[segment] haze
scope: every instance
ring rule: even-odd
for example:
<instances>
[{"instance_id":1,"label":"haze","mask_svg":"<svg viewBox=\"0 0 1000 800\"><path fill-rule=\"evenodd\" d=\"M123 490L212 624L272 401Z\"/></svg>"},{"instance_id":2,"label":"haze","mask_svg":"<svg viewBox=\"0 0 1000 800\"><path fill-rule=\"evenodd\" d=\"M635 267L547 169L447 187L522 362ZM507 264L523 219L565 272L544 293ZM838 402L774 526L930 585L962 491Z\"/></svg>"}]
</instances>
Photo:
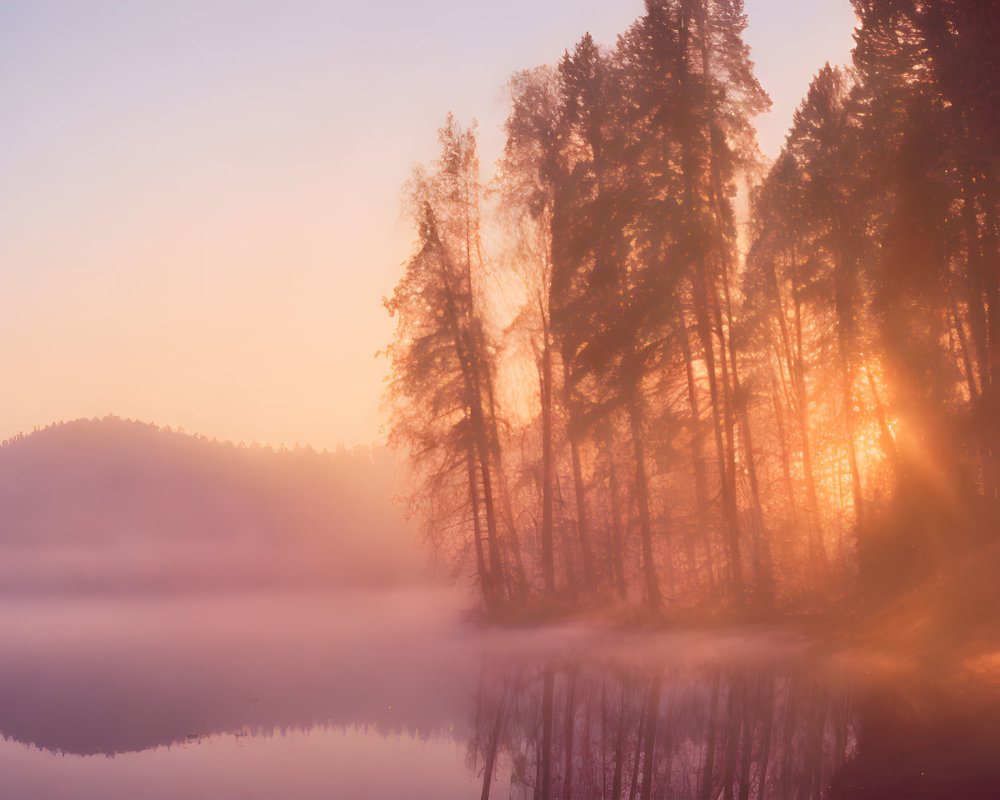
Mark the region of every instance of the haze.
<instances>
[{"instance_id":1,"label":"haze","mask_svg":"<svg viewBox=\"0 0 1000 800\"><path fill-rule=\"evenodd\" d=\"M162 3L3 3L0 16L0 258L6 282L0 300L0 371L5 377L0 413L0 438L59 420L116 414L240 442L334 445L372 442L381 436L379 406L386 361L373 357L391 338L392 326L380 302L398 280L414 234L400 218L399 191L413 164L434 157L436 129L451 109L463 123L478 117L485 174L502 148L501 125L509 103L502 86L514 69L556 60L587 29L606 46L643 10L641 1L461 3L440 1L423 3ZM775 110L758 121L762 149L774 157L811 76L825 61L848 62L854 17L846 1L750 0L747 36L762 84L772 95Z\"/></svg>"},{"instance_id":2,"label":"haze","mask_svg":"<svg viewBox=\"0 0 1000 800\"><path fill-rule=\"evenodd\" d=\"M513 0L507 3L62 0L0 3L0 342L0 796L42 800L168 798L412 798L860 800L1000 797L1000 111L1000 4L987 0Z\"/></svg>"}]
</instances>

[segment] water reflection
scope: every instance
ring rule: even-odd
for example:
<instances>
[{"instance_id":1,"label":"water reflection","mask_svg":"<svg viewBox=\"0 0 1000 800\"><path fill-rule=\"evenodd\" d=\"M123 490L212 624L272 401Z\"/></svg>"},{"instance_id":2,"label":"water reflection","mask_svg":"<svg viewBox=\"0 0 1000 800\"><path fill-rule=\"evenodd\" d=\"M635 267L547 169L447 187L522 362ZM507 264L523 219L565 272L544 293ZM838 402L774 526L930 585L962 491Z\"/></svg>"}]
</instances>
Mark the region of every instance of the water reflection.
<instances>
[{"instance_id":1,"label":"water reflection","mask_svg":"<svg viewBox=\"0 0 1000 800\"><path fill-rule=\"evenodd\" d=\"M49 750L72 754L118 754L189 741L219 733L307 729L315 725L368 726L381 733L414 732L424 735L450 731L466 719L465 704L474 677L473 654L458 635L459 604L451 593L427 591L417 594L409 592L358 592L327 594L211 594L186 597L40 600L0 604L0 729L5 737Z\"/></svg>"},{"instance_id":2,"label":"water reflection","mask_svg":"<svg viewBox=\"0 0 1000 800\"><path fill-rule=\"evenodd\" d=\"M8 791L21 798L126 797L470 797L724 800L907 797L1000 797L1000 708L985 690L958 689L940 676L888 683L809 654L777 637L608 632L585 626L527 631L482 630L462 620L464 600L445 591L224 595L117 600L38 600L0 604L0 732L0 764Z\"/></svg>"},{"instance_id":3,"label":"water reflection","mask_svg":"<svg viewBox=\"0 0 1000 800\"><path fill-rule=\"evenodd\" d=\"M20 800L262 800L330 800L334 798L357 798L365 800L456 800L477 796L474 778L466 766L462 746L446 737L378 736L360 729L319 728L306 732L294 731L268 736L212 736L198 742L123 754L112 757L55 755L10 742L0 742L0 796Z\"/></svg>"},{"instance_id":4,"label":"water reflection","mask_svg":"<svg viewBox=\"0 0 1000 800\"><path fill-rule=\"evenodd\" d=\"M833 778L828 795L831 800L881 800L885 798L992 800L1000 797L1000 702L995 673L991 684L966 683L960 675L934 672L873 685L859 697L856 712L859 723L858 752Z\"/></svg>"},{"instance_id":5,"label":"water reflection","mask_svg":"<svg viewBox=\"0 0 1000 800\"><path fill-rule=\"evenodd\" d=\"M470 743L471 756L482 776L482 799L491 796L491 783L501 769L510 771L511 797L536 798L728 798L817 798L856 748L857 734L850 693L844 683L812 673L805 664L785 665L770 663L655 664L643 667L625 663L586 663L570 662L486 670L477 698L475 735Z\"/></svg>"}]
</instances>

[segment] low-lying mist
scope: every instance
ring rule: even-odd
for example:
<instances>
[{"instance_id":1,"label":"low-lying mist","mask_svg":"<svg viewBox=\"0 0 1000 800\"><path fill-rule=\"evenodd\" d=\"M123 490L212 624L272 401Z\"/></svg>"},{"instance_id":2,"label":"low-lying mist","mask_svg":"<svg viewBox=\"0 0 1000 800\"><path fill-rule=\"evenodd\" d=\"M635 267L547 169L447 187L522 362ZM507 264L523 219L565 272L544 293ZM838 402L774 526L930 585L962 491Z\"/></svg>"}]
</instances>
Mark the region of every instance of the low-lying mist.
<instances>
[{"instance_id":1,"label":"low-lying mist","mask_svg":"<svg viewBox=\"0 0 1000 800\"><path fill-rule=\"evenodd\" d=\"M7 593L178 591L233 588L374 587L419 581L427 576L426 559L398 507L393 504L394 460L388 451L372 448L321 454L310 449L280 450L223 443L111 417L51 426L0 446L0 591Z\"/></svg>"}]
</instances>

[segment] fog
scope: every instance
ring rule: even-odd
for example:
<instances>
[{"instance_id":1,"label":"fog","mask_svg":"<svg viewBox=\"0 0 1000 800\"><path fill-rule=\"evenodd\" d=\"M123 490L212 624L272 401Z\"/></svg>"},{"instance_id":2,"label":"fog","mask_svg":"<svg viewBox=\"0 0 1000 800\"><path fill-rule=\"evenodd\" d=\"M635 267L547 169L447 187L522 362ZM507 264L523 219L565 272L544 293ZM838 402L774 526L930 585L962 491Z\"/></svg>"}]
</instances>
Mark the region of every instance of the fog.
<instances>
[{"instance_id":1,"label":"fog","mask_svg":"<svg viewBox=\"0 0 1000 800\"><path fill-rule=\"evenodd\" d=\"M890 796L896 786L929 797L989 797L1000 784L995 757L1000 740L990 694L943 686L909 666L849 652L823 652L787 631L741 628L697 631L629 630L588 622L507 629L485 626L467 616L471 594L446 587L414 586L312 591L270 589L101 596L5 597L0 605L0 732L6 796L22 798L251 797L314 798L336 796L443 798L653 796L787 798L870 798Z\"/></svg>"},{"instance_id":2,"label":"fog","mask_svg":"<svg viewBox=\"0 0 1000 800\"><path fill-rule=\"evenodd\" d=\"M994 663L985 657L968 662L963 683L950 679L949 665L815 635L806 625L713 623L670 627L639 618L576 614L557 622L504 627L484 617L472 576L437 574L394 502L394 461L383 451L324 454L223 444L114 418L55 426L0 446L0 512L3 516L0 616L0 758L7 795L20 798L253 797L601 797L863 798L885 796L887 781L934 797L987 796L1000 785L994 756L1000 745L995 692L987 690Z\"/></svg>"},{"instance_id":3,"label":"fog","mask_svg":"<svg viewBox=\"0 0 1000 800\"><path fill-rule=\"evenodd\" d=\"M394 460L384 448L318 453L306 448L291 451L216 442L115 417L55 425L0 447L0 518L5 522L0 540L0 591L8 593L61 593L168 592L180 590L291 586L374 586L424 580L428 559L394 501Z\"/></svg>"},{"instance_id":4,"label":"fog","mask_svg":"<svg viewBox=\"0 0 1000 800\"><path fill-rule=\"evenodd\" d=\"M641 688L656 675L668 675L676 708L704 720L714 690L742 685L749 674L835 685L839 697L846 692L843 681L808 675L802 645L784 635L623 632L583 622L528 631L485 628L467 617L470 594L448 588L409 585L395 588L313 591L271 590L103 596L5 598L0 605L0 632L6 644L0 656L0 759L17 797L63 797L76 780L85 780L87 789L68 796L117 798L174 796L235 797L318 797L368 785L364 796L471 797L483 791L484 753L494 727L495 702L505 704L502 742L493 739L494 764L486 782L501 794L525 781L515 764L538 748L533 714L554 674L557 698L565 692L567 676L584 676L576 691L581 729L596 725L610 685L619 687L619 704L644 703ZM709 735L700 727L688 734L696 740ZM676 714L664 700L663 714Z\"/></svg>"},{"instance_id":5,"label":"fog","mask_svg":"<svg viewBox=\"0 0 1000 800\"><path fill-rule=\"evenodd\" d=\"M214 734L245 730L269 732L292 727L371 725L384 735L404 731L426 735L448 730L465 700L471 654L454 629L459 601L449 590L321 594L259 592L114 599L5 601L0 608L0 625L6 644L0 659L0 728L7 737L50 750L83 755L137 751Z\"/></svg>"}]
</instances>

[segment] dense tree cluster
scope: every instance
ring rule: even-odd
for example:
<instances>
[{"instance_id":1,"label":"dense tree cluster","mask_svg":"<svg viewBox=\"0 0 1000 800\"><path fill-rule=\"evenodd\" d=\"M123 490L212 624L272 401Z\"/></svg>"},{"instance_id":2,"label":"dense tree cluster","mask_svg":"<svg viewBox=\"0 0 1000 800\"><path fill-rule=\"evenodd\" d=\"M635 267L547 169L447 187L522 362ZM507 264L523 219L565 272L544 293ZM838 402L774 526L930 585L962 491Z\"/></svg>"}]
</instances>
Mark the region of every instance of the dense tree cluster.
<instances>
[{"instance_id":1,"label":"dense tree cluster","mask_svg":"<svg viewBox=\"0 0 1000 800\"><path fill-rule=\"evenodd\" d=\"M407 455L413 476L412 506L437 549L464 574L475 574L488 607L521 605L538 595L588 603L640 599L656 610L719 602L789 603L842 591L859 577L869 586L921 574L943 553L966 552L992 535L1000 502L1000 78L996 68L1000 15L991 2L853 0L859 20L853 69L824 66L801 104L780 156L766 170L756 144L752 119L769 106L741 36L746 23L741 0L648 0L645 13L606 51L586 35L557 65L514 74L505 148L493 183L482 185L475 136L448 117L438 162L416 173L407 191L420 239L387 308L398 322L391 355L392 442Z\"/></svg>"}]
</instances>

